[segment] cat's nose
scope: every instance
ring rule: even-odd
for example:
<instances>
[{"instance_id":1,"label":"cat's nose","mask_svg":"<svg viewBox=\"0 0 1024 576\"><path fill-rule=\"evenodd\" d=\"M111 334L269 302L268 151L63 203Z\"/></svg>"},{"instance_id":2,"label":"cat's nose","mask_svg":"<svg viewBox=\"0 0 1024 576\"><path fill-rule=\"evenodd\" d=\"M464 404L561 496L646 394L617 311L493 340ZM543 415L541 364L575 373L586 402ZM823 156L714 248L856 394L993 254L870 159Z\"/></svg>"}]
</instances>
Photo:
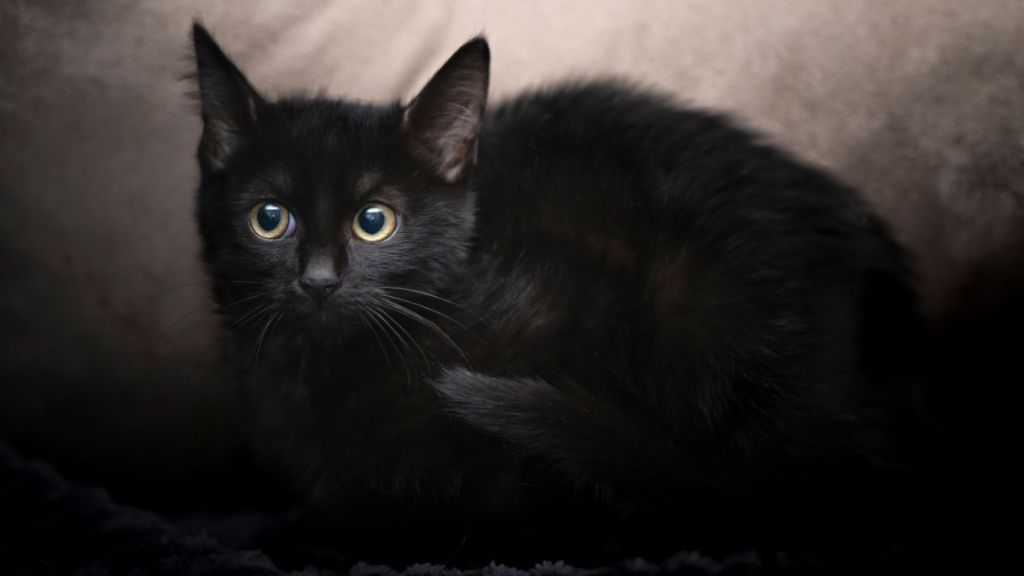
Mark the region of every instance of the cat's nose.
<instances>
[{"instance_id":1,"label":"cat's nose","mask_svg":"<svg viewBox=\"0 0 1024 576\"><path fill-rule=\"evenodd\" d=\"M316 301L321 302L335 292L338 288L340 284L339 279L332 266L326 262L321 261L317 261L310 264L303 273L299 280L300 287Z\"/></svg>"},{"instance_id":2,"label":"cat's nose","mask_svg":"<svg viewBox=\"0 0 1024 576\"><path fill-rule=\"evenodd\" d=\"M326 278L318 278L310 279L303 277L299 282L304 291L317 301L322 302L337 290L339 283L336 278L332 279Z\"/></svg>"}]
</instances>

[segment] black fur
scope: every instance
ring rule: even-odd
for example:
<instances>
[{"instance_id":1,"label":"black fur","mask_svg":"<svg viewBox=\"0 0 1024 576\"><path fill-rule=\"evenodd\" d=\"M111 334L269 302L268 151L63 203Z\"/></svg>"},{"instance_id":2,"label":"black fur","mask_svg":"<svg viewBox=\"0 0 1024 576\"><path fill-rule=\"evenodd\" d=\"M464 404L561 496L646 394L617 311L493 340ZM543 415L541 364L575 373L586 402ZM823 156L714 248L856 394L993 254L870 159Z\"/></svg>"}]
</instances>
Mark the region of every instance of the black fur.
<instances>
[{"instance_id":1,"label":"black fur","mask_svg":"<svg viewBox=\"0 0 1024 576\"><path fill-rule=\"evenodd\" d=\"M672 551L689 538L706 546L799 541L845 526L852 535L867 509L877 513L906 462L919 339L915 300L901 254L880 223L850 190L716 115L681 108L666 98L611 82L573 84L525 94L486 112L489 48L479 37L464 45L408 107L305 98L266 101L255 92L200 26L194 30L205 131L198 156L202 174L197 213L204 251L222 313L234 336L239 381L252 413L256 444L288 473L309 506L317 535L331 528L365 537L364 560L450 560L456 550L468 559L598 558ZM283 203L298 219L296 235L272 242L259 239L249 230L248 211L262 199ZM369 201L386 203L399 215L393 237L374 245L354 238L350 222ZM329 267L340 285L323 303L305 295L298 282L313 264ZM676 522L663 541L635 529L654 518ZM544 530L542 518L572 517ZM887 517L871 533L893 524Z\"/></svg>"}]
</instances>

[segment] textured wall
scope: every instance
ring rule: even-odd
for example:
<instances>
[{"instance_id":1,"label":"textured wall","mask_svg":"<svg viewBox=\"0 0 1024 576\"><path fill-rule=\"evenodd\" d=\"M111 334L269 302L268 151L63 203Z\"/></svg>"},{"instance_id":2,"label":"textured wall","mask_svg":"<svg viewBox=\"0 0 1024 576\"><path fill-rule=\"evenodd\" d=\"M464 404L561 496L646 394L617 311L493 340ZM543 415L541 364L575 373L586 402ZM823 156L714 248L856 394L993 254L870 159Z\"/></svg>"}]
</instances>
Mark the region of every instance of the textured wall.
<instances>
[{"instance_id":1,"label":"textured wall","mask_svg":"<svg viewBox=\"0 0 1024 576\"><path fill-rule=\"evenodd\" d=\"M493 49L493 93L498 97L560 77L617 74L672 92L682 100L735 113L751 125L858 186L889 220L915 257L930 312L935 316L965 299L984 299L1024 279L1024 4L1018 0L893 2L840 0L640 2L623 1L385 2L80 2L4 0L0 7L0 311L5 321L0 329L0 435L30 452L55 458L75 474L95 479L200 481L212 470L231 464L238 442L230 383L219 368L217 338L200 266L191 209L197 173L193 158L200 125L189 99L188 31L192 18L201 17L258 88L271 95L301 90L371 99L407 98L461 41L483 30Z\"/></svg>"}]
</instances>

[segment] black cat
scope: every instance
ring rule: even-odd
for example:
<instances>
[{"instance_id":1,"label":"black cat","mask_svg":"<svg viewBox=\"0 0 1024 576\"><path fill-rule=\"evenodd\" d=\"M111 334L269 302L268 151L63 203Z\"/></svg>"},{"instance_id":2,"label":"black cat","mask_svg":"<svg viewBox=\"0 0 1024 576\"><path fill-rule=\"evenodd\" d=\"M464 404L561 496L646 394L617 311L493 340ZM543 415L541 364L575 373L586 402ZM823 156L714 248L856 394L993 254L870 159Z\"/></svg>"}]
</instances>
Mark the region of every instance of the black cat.
<instances>
[{"instance_id":1,"label":"black cat","mask_svg":"<svg viewBox=\"0 0 1024 576\"><path fill-rule=\"evenodd\" d=\"M667 553L684 546L778 545L834 539L860 532L869 512L889 514L908 455L919 336L916 302L903 258L882 225L850 190L715 115L680 108L669 99L608 81L567 85L525 94L486 112L490 49L482 37L461 46L408 105L378 105L314 98L263 99L200 25L194 27L203 130L198 157L202 173L197 212L205 259L221 311L233 335L239 383L251 413L256 446L286 471L309 506L314 532L360 560L527 561L543 558L595 561L627 555ZM876 535L894 523L883 516L866 530Z\"/></svg>"}]
</instances>

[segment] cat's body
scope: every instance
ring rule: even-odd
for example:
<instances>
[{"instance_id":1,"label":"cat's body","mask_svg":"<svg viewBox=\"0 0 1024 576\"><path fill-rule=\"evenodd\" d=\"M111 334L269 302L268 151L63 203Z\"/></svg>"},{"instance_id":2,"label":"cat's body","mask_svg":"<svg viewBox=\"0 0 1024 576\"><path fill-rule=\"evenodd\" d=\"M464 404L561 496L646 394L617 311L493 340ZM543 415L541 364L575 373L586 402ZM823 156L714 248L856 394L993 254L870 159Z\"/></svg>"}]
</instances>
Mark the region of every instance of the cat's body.
<instances>
[{"instance_id":1,"label":"cat's body","mask_svg":"<svg viewBox=\"0 0 1024 576\"><path fill-rule=\"evenodd\" d=\"M252 412L257 446L282 465L313 509L397 556L379 535L431 527L437 540L423 539L444 561L461 536L500 526L491 540L480 535L480 559L535 538L525 549L550 557L565 533L630 531L653 518L675 518L699 533L720 513L724 524L772 525L763 515L788 510L845 510L875 495L872 474L900 467L904 400L914 379L915 311L901 255L876 219L846 189L714 116L680 109L662 98L609 83L573 85L525 95L483 114L487 83L487 46L478 40L462 47L408 108L298 99L269 104L257 97L201 29L196 33L206 130L199 155L203 171L198 218L221 309L233 327L241 388ZM250 209L269 198L286 206L299 231L272 241L255 237L245 226ZM347 229L368 202L386 204L398 215L395 230L384 241L362 242ZM299 282L329 281L326 296L306 296ZM549 519L564 514L577 518L553 527ZM864 494L840 492L860 485Z\"/></svg>"}]
</instances>

